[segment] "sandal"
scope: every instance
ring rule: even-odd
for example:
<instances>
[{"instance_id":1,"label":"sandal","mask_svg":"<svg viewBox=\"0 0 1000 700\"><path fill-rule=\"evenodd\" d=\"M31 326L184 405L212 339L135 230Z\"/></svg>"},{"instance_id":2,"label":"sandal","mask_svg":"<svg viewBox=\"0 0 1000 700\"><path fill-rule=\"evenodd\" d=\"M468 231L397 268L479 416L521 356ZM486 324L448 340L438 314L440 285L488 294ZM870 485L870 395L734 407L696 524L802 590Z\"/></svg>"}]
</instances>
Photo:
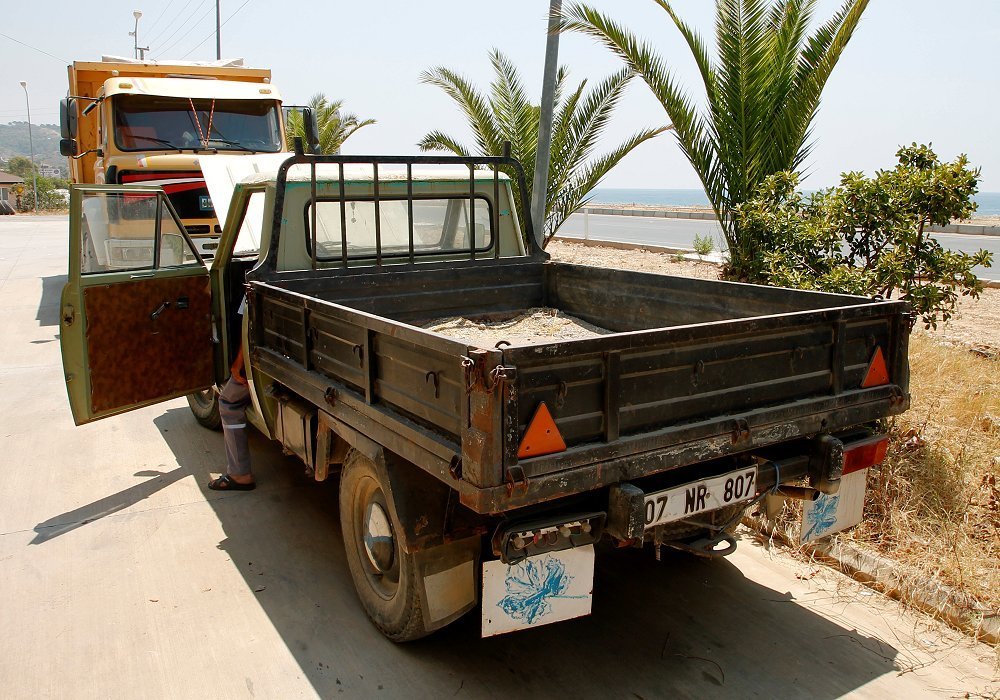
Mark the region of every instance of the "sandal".
<instances>
[{"instance_id":1,"label":"sandal","mask_svg":"<svg viewBox=\"0 0 1000 700\"><path fill-rule=\"evenodd\" d=\"M234 491L249 491L256 488L256 482L244 483L237 482L227 474L224 474L208 483L208 488L212 490L223 491L233 490Z\"/></svg>"}]
</instances>

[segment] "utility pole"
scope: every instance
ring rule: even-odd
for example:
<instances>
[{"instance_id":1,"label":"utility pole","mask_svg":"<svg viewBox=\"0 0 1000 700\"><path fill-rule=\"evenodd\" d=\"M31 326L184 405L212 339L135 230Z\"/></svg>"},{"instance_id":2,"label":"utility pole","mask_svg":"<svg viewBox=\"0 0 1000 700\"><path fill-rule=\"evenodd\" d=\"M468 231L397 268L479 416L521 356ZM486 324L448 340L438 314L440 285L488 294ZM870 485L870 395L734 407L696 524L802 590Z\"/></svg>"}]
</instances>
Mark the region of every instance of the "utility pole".
<instances>
[{"instance_id":1,"label":"utility pole","mask_svg":"<svg viewBox=\"0 0 1000 700\"><path fill-rule=\"evenodd\" d=\"M37 170L35 163L33 148L33 143L31 125L30 104L27 87L27 81L22 80L19 84L24 89L26 102L28 121L29 147L32 169L33 192L34 200L34 211L37 212L38 208L37 183Z\"/></svg>"},{"instance_id":2,"label":"utility pole","mask_svg":"<svg viewBox=\"0 0 1000 700\"><path fill-rule=\"evenodd\" d=\"M217 45L217 60L221 60L221 6L220 8L221 0L216 0L216 31L217 39L216 43Z\"/></svg>"},{"instance_id":3,"label":"utility pole","mask_svg":"<svg viewBox=\"0 0 1000 700\"><path fill-rule=\"evenodd\" d=\"M540 248L544 240L544 228L546 204L546 195L550 157L556 81L557 75L559 34L558 16L561 10L561 0L550 0L550 4L540 112L540 117L531 201L531 215L535 238Z\"/></svg>"}]
</instances>

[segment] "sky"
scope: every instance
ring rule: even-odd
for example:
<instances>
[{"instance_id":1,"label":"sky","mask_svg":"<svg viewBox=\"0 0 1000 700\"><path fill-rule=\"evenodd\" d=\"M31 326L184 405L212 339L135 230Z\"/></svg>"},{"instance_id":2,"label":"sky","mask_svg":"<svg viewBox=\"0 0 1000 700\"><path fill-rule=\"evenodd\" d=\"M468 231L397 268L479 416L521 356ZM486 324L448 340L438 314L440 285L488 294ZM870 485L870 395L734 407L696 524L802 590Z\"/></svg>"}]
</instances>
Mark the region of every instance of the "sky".
<instances>
[{"instance_id":1,"label":"sky","mask_svg":"<svg viewBox=\"0 0 1000 700\"><path fill-rule=\"evenodd\" d=\"M492 77L488 54L495 47L508 54L521 71L531 95L540 95L548 0L446 0L359 2L301 0L282 5L269 0L222 0L222 57L242 57L251 66L269 68L286 103L302 104L316 91L344 101L346 110L379 122L360 131L345 144L344 153L415 154L418 139L437 128L470 143L470 134L456 106L437 88L419 83L420 72L435 65L456 69L484 89ZM940 158L951 159L963 152L982 170L981 191L1000 191L1000 2L991 0L872 0L862 23L828 82L813 133L816 145L806 165L804 188L834 186L842 172L890 167L899 144L931 141ZM215 0L104 0L97 2L50 0L38 14L20 2L5 10L0 43L0 123L25 119L25 94L17 82L27 80L33 124L58 122L58 100L66 94L66 65L73 60L97 60L103 54L132 56L133 10L140 8L139 43L150 47L151 58L215 59ZM654 46L694 98L703 95L689 51L665 13L651 0L590 0ZM639 147L606 178L601 186L627 188L700 188L700 183L669 132ZM670 123L664 111L641 80L632 82L600 145L609 150L639 128ZM572 81L587 79L593 84L621 66L608 50L583 35L568 34L561 37L560 63L569 66ZM706 0L674 0L675 9L710 40L715 4ZM823 21L840 6L835 0L818 0L815 18Z\"/></svg>"}]
</instances>

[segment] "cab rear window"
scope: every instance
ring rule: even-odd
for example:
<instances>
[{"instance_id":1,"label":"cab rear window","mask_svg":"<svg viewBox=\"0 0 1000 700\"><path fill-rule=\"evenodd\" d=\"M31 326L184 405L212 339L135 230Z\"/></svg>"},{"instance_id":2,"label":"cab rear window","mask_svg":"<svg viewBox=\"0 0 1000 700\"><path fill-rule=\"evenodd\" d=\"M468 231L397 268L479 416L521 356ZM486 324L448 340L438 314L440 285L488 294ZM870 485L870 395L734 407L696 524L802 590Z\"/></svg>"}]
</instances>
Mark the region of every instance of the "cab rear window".
<instances>
[{"instance_id":1,"label":"cab rear window","mask_svg":"<svg viewBox=\"0 0 1000 700\"><path fill-rule=\"evenodd\" d=\"M378 206L378 230L376 230L376 206L373 200L355 199L347 200L342 207L339 199L317 201L316 207L316 259L325 261L343 258L345 241L347 258L374 258L379 247L382 257L408 257L411 249L409 199L380 199ZM474 207L470 207L469 196L412 199L412 252L416 256L461 252L490 250L493 244L492 207L486 197L476 197ZM304 211L307 249L312 253L312 205L308 204Z\"/></svg>"}]
</instances>

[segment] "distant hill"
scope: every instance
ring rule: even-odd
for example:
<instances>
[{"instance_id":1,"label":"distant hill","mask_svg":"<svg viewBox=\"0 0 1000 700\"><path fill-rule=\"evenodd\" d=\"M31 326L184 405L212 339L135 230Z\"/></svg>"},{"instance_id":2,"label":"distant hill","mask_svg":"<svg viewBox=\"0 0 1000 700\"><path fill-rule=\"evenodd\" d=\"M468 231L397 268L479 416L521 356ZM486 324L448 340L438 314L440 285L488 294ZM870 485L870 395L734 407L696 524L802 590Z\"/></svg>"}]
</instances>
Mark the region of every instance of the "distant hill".
<instances>
[{"instance_id":1,"label":"distant hill","mask_svg":"<svg viewBox=\"0 0 1000 700\"><path fill-rule=\"evenodd\" d=\"M36 163L50 165L59 168L64 174L67 170L67 159L59 154L60 131L58 125L52 124L33 124L31 130L31 136L33 143ZM7 159L13 156L30 156L28 127L27 122L13 122L6 124L0 124L0 157Z\"/></svg>"}]
</instances>

